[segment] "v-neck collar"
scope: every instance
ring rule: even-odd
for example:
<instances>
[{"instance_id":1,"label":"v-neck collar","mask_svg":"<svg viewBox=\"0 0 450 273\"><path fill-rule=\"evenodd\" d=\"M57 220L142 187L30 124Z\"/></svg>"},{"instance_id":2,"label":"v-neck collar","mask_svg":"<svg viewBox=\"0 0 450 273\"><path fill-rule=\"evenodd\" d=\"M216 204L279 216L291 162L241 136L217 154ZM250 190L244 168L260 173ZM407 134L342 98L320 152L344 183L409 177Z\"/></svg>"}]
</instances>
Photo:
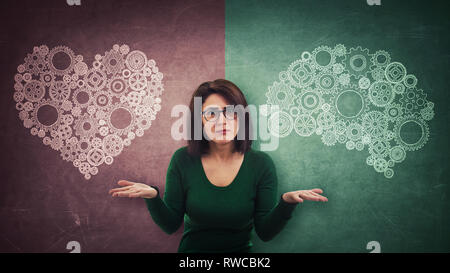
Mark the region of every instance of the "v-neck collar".
<instances>
[{"instance_id":1,"label":"v-neck collar","mask_svg":"<svg viewBox=\"0 0 450 273\"><path fill-rule=\"evenodd\" d=\"M248 151L244 153L244 157L240 167L236 175L232 181L231 183L226 186L217 186L212 183L211 182L208 178L205 171L201 160L201 156L198 157L198 162L200 166L201 172L204 179L203 180L211 187L215 189L222 190L226 190L232 188L233 185L236 184L236 183L244 168L247 160L247 157Z\"/></svg>"}]
</instances>

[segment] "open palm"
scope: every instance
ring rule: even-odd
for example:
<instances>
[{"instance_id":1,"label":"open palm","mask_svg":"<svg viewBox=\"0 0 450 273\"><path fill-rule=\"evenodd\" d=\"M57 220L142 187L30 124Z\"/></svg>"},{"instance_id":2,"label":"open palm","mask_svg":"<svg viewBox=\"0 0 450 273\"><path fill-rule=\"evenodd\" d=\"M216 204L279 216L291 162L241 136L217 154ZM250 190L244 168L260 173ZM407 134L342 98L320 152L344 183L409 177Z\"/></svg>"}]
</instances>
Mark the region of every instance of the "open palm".
<instances>
[{"instance_id":1,"label":"open palm","mask_svg":"<svg viewBox=\"0 0 450 273\"><path fill-rule=\"evenodd\" d=\"M121 180L117 183L123 187L111 189L109 192L112 196L113 197L135 197L148 198L152 198L156 197L157 193L156 189L153 188L148 185L142 183L138 183L125 180Z\"/></svg>"},{"instance_id":2,"label":"open palm","mask_svg":"<svg viewBox=\"0 0 450 273\"><path fill-rule=\"evenodd\" d=\"M282 197L284 201L288 202L289 203L302 203L304 200L317 201L327 202L328 200L326 197L322 196L323 190L321 189L315 188L317 189L307 190L301 190L288 192L284 193Z\"/></svg>"}]
</instances>

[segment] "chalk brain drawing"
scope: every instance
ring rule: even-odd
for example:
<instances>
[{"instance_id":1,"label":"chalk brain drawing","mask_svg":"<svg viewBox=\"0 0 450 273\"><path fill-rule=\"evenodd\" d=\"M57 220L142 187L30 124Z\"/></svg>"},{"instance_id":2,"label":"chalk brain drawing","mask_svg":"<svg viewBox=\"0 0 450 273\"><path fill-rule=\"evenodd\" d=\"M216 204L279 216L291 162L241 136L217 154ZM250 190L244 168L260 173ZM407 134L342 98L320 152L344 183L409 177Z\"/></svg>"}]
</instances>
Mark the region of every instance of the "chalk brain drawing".
<instances>
[{"instance_id":1,"label":"chalk brain drawing","mask_svg":"<svg viewBox=\"0 0 450 273\"><path fill-rule=\"evenodd\" d=\"M300 136L305 137L315 134L320 136L323 143L329 147L338 143L345 144L346 149L362 151L367 147L369 154L365 162L374 168L376 172L383 173L386 178L392 178L394 174L393 167L405 159L407 151L415 151L421 149L429 139L429 127L427 122L434 118L434 103L427 100L426 95L417 85L419 80L412 74L408 74L405 66L400 62L392 61L389 53L381 49L371 54L368 49L359 46L348 49L341 43L332 48L324 45L316 48L311 52L303 52L300 58L291 63L288 69L279 73L279 80L268 87L267 104L279 106L279 111L270 113L268 126L271 133L279 137L286 137L293 131Z\"/></svg>"},{"instance_id":2,"label":"chalk brain drawing","mask_svg":"<svg viewBox=\"0 0 450 273\"><path fill-rule=\"evenodd\" d=\"M59 152L63 160L70 161L87 180L98 173L98 167L104 163L109 165L113 163L114 158L120 154L125 146L129 146L134 138L143 136L145 130L149 129L158 112L161 108L161 95L163 91L163 74L159 71L155 61L147 58L146 54L138 50L130 51L129 45L115 45L103 55L96 54L91 68L84 62L82 55L77 55L67 46L58 46L50 49L45 45L37 46L24 58L25 62L17 67L18 72L15 76L14 93L13 98L24 126L29 129L31 134L40 137L44 144Z\"/></svg>"}]
</instances>

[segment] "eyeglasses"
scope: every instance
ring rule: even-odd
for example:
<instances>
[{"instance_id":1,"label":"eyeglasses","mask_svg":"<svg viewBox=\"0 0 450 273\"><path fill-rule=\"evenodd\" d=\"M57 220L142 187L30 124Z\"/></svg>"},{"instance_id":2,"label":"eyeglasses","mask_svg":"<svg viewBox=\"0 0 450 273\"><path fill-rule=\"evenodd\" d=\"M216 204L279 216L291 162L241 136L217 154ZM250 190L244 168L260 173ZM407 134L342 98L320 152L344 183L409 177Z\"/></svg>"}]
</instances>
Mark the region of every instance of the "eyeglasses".
<instances>
[{"instance_id":1,"label":"eyeglasses","mask_svg":"<svg viewBox=\"0 0 450 273\"><path fill-rule=\"evenodd\" d=\"M216 107L212 107L207 109L204 111L202 111L202 114L206 121L216 121L219 117L220 113L223 113L226 119L231 120L233 120L237 118L237 114L234 110L234 106L232 105L227 105L224 109L220 110L220 109Z\"/></svg>"}]
</instances>

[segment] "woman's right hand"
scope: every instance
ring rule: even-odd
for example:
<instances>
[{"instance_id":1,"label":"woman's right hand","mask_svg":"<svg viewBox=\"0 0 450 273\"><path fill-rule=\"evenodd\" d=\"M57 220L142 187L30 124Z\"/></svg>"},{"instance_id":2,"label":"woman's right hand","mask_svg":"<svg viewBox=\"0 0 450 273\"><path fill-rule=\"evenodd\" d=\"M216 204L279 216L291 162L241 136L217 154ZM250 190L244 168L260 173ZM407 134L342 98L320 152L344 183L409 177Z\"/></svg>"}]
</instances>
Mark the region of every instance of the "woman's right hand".
<instances>
[{"instance_id":1,"label":"woman's right hand","mask_svg":"<svg viewBox=\"0 0 450 273\"><path fill-rule=\"evenodd\" d=\"M109 192L112 196L113 197L131 197L152 198L156 197L158 193L155 189L148 185L141 183L132 182L125 180L121 180L117 182L119 183L118 184L123 187L111 189Z\"/></svg>"}]
</instances>

